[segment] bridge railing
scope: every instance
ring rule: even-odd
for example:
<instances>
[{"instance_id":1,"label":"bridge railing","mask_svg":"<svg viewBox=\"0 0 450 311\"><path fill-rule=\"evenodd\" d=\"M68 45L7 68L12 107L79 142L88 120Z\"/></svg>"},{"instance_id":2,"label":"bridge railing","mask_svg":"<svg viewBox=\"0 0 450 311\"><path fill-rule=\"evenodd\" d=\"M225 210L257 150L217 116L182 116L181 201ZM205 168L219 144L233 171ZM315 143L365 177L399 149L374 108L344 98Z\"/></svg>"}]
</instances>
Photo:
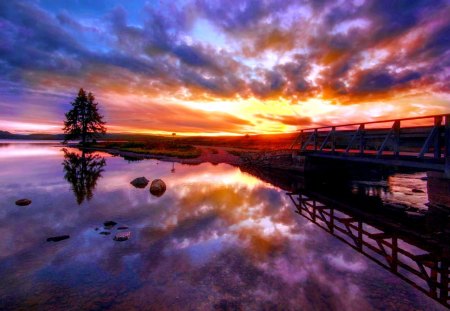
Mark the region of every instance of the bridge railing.
<instances>
[{"instance_id":1,"label":"bridge railing","mask_svg":"<svg viewBox=\"0 0 450 311\"><path fill-rule=\"evenodd\" d=\"M450 162L450 114L442 114L409 118L334 125L302 129L292 144L290 149L296 149L303 153L311 152L330 153L345 155L370 155L378 157L388 156L397 158L401 156L415 157L419 159L432 159L439 160L446 159Z\"/></svg>"}]
</instances>

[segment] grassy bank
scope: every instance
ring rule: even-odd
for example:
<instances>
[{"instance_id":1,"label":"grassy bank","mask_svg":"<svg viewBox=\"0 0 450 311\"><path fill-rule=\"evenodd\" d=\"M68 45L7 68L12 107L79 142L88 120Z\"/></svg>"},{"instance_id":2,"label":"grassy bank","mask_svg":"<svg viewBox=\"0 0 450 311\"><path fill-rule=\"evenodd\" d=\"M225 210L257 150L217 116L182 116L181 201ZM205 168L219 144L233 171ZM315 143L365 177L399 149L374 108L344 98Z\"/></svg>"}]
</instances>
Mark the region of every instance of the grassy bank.
<instances>
[{"instance_id":1,"label":"grassy bank","mask_svg":"<svg viewBox=\"0 0 450 311\"><path fill-rule=\"evenodd\" d=\"M90 143L85 146L98 149L111 149L119 151L128 152L139 154L151 155L160 156L175 157L183 159L189 159L196 158L201 155L201 150L191 145L181 144L177 144L173 142L164 142L160 141L156 142L152 141L142 142L106 142Z\"/></svg>"}]
</instances>

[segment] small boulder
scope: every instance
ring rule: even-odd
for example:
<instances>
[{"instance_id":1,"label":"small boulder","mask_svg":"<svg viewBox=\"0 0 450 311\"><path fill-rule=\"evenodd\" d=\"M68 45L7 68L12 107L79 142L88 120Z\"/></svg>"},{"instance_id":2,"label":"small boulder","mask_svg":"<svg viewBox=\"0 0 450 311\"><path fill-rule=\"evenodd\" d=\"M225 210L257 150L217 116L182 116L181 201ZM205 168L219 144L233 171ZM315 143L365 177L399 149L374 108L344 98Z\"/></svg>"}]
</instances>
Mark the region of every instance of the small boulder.
<instances>
[{"instance_id":1,"label":"small boulder","mask_svg":"<svg viewBox=\"0 0 450 311\"><path fill-rule=\"evenodd\" d=\"M136 178L130 182L134 187L139 188L144 188L148 185L149 181L149 180L144 177L138 177L140 178Z\"/></svg>"},{"instance_id":2,"label":"small boulder","mask_svg":"<svg viewBox=\"0 0 450 311\"><path fill-rule=\"evenodd\" d=\"M150 193L155 196L158 197L162 196L166 190L166 184L160 179L157 179L153 180L150 186Z\"/></svg>"},{"instance_id":3,"label":"small boulder","mask_svg":"<svg viewBox=\"0 0 450 311\"><path fill-rule=\"evenodd\" d=\"M117 223L113 221L105 221L103 225L105 226L103 227L112 227L116 225Z\"/></svg>"},{"instance_id":4,"label":"small boulder","mask_svg":"<svg viewBox=\"0 0 450 311\"><path fill-rule=\"evenodd\" d=\"M57 242L71 238L70 237L70 235L63 235L59 236L51 237L47 238L47 242Z\"/></svg>"},{"instance_id":5,"label":"small boulder","mask_svg":"<svg viewBox=\"0 0 450 311\"><path fill-rule=\"evenodd\" d=\"M131 236L131 232L129 231L125 231L127 232L120 232L115 235L114 240L117 241L124 241L128 240Z\"/></svg>"},{"instance_id":6,"label":"small boulder","mask_svg":"<svg viewBox=\"0 0 450 311\"><path fill-rule=\"evenodd\" d=\"M19 206L26 206L32 203L32 201L28 199L20 199L16 201L15 204Z\"/></svg>"}]
</instances>

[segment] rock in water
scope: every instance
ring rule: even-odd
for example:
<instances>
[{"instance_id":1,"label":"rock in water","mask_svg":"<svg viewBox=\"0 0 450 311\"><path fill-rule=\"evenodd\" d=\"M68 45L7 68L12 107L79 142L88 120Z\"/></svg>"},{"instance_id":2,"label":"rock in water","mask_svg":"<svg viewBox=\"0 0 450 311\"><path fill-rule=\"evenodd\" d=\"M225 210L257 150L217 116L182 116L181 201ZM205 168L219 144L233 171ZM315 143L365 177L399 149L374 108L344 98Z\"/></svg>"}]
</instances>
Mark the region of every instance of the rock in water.
<instances>
[{"instance_id":1,"label":"rock in water","mask_svg":"<svg viewBox=\"0 0 450 311\"><path fill-rule=\"evenodd\" d=\"M114 227L117 223L113 221L105 221L103 225L104 225L105 228L110 228Z\"/></svg>"},{"instance_id":2,"label":"rock in water","mask_svg":"<svg viewBox=\"0 0 450 311\"><path fill-rule=\"evenodd\" d=\"M149 181L149 180L144 177L138 177L140 178L136 178L130 182L134 187L139 188L144 188L148 185Z\"/></svg>"},{"instance_id":3,"label":"rock in water","mask_svg":"<svg viewBox=\"0 0 450 311\"><path fill-rule=\"evenodd\" d=\"M32 201L28 199L20 199L16 201L15 204L19 206L26 206L32 203Z\"/></svg>"},{"instance_id":4,"label":"rock in water","mask_svg":"<svg viewBox=\"0 0 450 311\"><path fill-rule=\"evenodd\" d=\"M103 231L99 233L102 235L110 235L111 233L112 232Z\"/></svg>"},{"instance_id":5,"label":"rock in water","mask_svg":"<svg viewBox=\"0 0 450 311\"><path fill-rule=\"evenodd\" d=\"M70 237L70 235L63 235L59 236L51 237L47 238L47 242L57 242L67 239L71 238Z\"/></svg>"},{"instance_id":6,"label":"rock in water","mask_svg":"<svg viewBox=\"0 0 450 311\"><path fill-rule=\"evenodd\" d=\"M150 186L150 193L155 196L159 197L163 195L166 190L166 184L160 179L157 179L153 180Z\"/></svg>"},{"instance_id":7,"label":"rock in water","mask_svg":"<svg viewBox=\"0 0 450 311\"><path fill-rule=\"evenodd\" d=\"M118 230L125 230L129 228L128 226L121 226L116 229Z\"/></svg>"},{"instance_id":8,"label":"rock in water","mask_svg":"<svg viewBox=\"0 0 450 311\"><path fill-rule=\"evenodd\" d=\"M117 241L124 241L128 240L131 236L131 232L127 231L125 232L120 232L115 235L114 240Z\"/></svg>"}]
</instances>

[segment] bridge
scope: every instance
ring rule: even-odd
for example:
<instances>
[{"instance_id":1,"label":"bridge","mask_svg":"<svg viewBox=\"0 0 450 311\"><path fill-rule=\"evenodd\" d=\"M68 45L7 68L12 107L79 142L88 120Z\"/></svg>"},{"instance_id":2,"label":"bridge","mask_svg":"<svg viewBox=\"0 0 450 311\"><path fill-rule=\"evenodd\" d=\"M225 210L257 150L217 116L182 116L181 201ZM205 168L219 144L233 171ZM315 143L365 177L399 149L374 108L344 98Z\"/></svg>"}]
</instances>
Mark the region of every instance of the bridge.
<instances>
[{"instance_id":1,"label":"bridge","mask_svg":"<svg viewBox=\"0 0 450 311\"><path fill-rule=\"evenodd\" d=\"M296 151L299 156L361 162L391 166L404 167L444 172L446 176L450 176L450 114L436 115L368 122L326 126L302 129L289 148Z\"/></svg>"}]
</instances>

